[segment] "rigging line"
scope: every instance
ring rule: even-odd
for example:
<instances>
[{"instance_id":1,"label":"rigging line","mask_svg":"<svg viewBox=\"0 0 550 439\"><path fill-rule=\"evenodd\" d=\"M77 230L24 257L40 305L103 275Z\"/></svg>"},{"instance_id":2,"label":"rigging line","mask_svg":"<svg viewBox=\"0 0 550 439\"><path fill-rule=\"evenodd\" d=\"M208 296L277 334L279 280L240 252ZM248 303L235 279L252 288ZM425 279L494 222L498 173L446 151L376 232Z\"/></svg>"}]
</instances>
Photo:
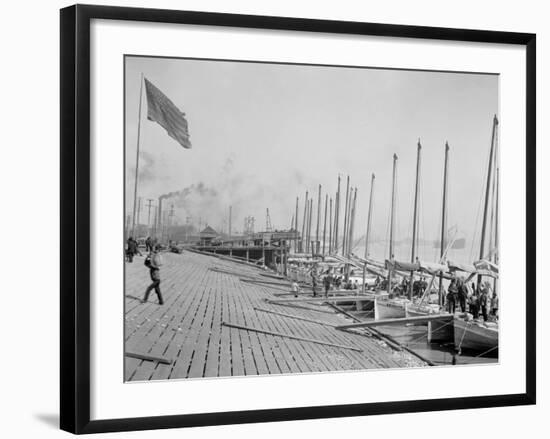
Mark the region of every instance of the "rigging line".
<instances>
[{"instance_id":1,"label":"rigging line","mask_svg":"<svg viewBox=\"0 0 550 439\"><path fill-rule=\"evenodd\" d=\"M477 358L487 354L496 349L499 347L498 344L480 354L475 356L475 358Z\"/></svg>"}]
</instances>

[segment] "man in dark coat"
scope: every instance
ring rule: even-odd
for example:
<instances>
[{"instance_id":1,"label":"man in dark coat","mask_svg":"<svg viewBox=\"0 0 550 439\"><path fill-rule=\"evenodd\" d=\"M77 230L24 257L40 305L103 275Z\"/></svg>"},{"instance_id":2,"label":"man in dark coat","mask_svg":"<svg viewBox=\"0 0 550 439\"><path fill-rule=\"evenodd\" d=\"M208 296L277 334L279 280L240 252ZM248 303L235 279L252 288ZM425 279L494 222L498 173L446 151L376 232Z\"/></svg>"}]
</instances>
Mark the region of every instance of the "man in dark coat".
<instances>
[{"instance_id":1,"label":"man in dark coat","mask_svg":"<svg viewBox=\"0 0 550 439\"><path fill-rule=\"evenodd\" d=\"M133 237L129 237L127 241L126 258L126 259L129 263L133 262L133 258L134 256L138 251L137 241L134 240Z\"/></svg>"},{"instance_id":2,"label":"man in dark coat","mask_svg":"<svg viewBox=\"0 0 550 439\"><path fill-rule=\"evenodd\" d=\"M154 289L159 301L159 305L163 305L164 303L160 288L160 267L162 264L162 260L159 251L161 246L156 245L152 252L146 257L145 265L149 267L150 273L150 277L152 282L146 289L144 298L141 303L146 303L148 299L150 292Z\"/></svg>"},{"instance_id":3,"label":"man in dark coat","mask_svg":"<svg viewBox=\"0 0 550 439\"><path fill-rule=\"evenodd\" d=\"M325 297L328 297L328 293L332 284L333 280L331 273L330 272L324 277L323 281L325 292Z\"/></svg>"}]
</instances>

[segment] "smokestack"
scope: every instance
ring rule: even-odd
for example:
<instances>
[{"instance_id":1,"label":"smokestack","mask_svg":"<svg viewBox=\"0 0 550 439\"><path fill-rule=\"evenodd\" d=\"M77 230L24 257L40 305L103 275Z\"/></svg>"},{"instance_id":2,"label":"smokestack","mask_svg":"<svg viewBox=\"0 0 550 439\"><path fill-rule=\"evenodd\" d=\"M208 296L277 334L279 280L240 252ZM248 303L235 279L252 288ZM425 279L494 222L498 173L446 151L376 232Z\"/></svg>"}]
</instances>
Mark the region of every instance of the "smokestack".
<instances>
[{"instance_id":1,"label":"smokestack","mask_svg":"<svg viewBox=\"0 0 550 439\"><path fill-rule=\"evenodd\" d=\"M163 196L159 197L158 202L157 225L157 233L161 232L160 233L162 234L162 204Z\"/></svg>"},{"instance_id":2,"label":"smokestack","mask_svg":"<svg viewBox=\"0 0 550 439\"><path fill-rule=\"evenodd\" d=\"M232 224L232 206L229 206L229 218L228 231L228 235L230 239L231 237L232 230L231 232Z\"/></svg>"}]
</instances>

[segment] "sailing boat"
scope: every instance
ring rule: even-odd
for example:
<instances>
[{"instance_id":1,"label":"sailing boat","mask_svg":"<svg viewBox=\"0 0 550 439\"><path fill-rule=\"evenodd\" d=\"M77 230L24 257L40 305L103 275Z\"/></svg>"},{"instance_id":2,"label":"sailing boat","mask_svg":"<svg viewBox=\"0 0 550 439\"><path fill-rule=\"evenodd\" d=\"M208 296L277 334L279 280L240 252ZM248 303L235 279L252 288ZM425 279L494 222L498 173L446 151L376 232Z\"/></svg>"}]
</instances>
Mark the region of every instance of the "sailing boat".
<instances>
[{"instance_id":1,"label":"sailing boat","mask_svg":"<svg viewBox=\"0 0 550 439\"><path fill-rule=\"evenodd\" d=\"M499 173L497 156L498 136L498 120L495 114L493 120L492 135L486 185L479 260L473 263L473 271L470 278L477 274L478 291L481 285L483 276L494 278L493 288L496 288L498 275L498 214L499 186L498 177ZM454 321L454 338L455 348L459 353L464 349L473 349L484 354L498 355L499 336L498 321L490 322L483 322L456 317ZM490 244L487 252L486 245L489 207L492 211L490 226L492 230L489 236L491 242L494 236L495 250Z\"/></svg>"}]
</instances>

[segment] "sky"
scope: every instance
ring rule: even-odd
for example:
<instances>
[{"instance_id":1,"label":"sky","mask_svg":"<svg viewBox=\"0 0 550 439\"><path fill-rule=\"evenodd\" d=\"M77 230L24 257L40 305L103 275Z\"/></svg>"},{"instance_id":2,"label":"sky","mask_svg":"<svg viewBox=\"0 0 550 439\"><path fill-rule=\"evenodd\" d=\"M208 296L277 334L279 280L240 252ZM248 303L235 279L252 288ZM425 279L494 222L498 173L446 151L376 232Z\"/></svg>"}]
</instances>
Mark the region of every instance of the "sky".
<instances>
[{"instance_id":1,"label":"sky","mask_svg":"<svg viewBox=\"0 0 550 439\"><path fill-rule=\"evenodd\" d=\"M472 246L479 239L481 218L480 206L485 185L493 116L498 113L498 75L258 63L227 61L126 57L126 114L126 212L132 212L135 172L141 74L157 86L186 115L193 148L185 150L157 124L146 119L146 98L142 103L138 196L142 198L141 223L147 223L146 200L187 188L187 196L166 201L164 208L174 203L177 222L208 223L216 229L226 228L229 205L233 210L233 233L241 231L245 215L255 216L257 231L264 228L268 207L274 229L289 228L299 196L299 229L302 221L304 193L314 194L314 210L316 214L318 185L322 184L322 201L327 193L334 198L339 174L345 191L345 179L349 174L352 186L358 188L356 238L365 233L369 200L371 173L375 174L372 234L375 239L386 240L388 232L393 154L398 154L397 179L396 238L403 239L411 236L416 165L417 141L422 144L419 228L420 239L435 240L440 234L444 153L445 141L449 141L448 225L456 227Z\"/></svg>"}]
</instances>

